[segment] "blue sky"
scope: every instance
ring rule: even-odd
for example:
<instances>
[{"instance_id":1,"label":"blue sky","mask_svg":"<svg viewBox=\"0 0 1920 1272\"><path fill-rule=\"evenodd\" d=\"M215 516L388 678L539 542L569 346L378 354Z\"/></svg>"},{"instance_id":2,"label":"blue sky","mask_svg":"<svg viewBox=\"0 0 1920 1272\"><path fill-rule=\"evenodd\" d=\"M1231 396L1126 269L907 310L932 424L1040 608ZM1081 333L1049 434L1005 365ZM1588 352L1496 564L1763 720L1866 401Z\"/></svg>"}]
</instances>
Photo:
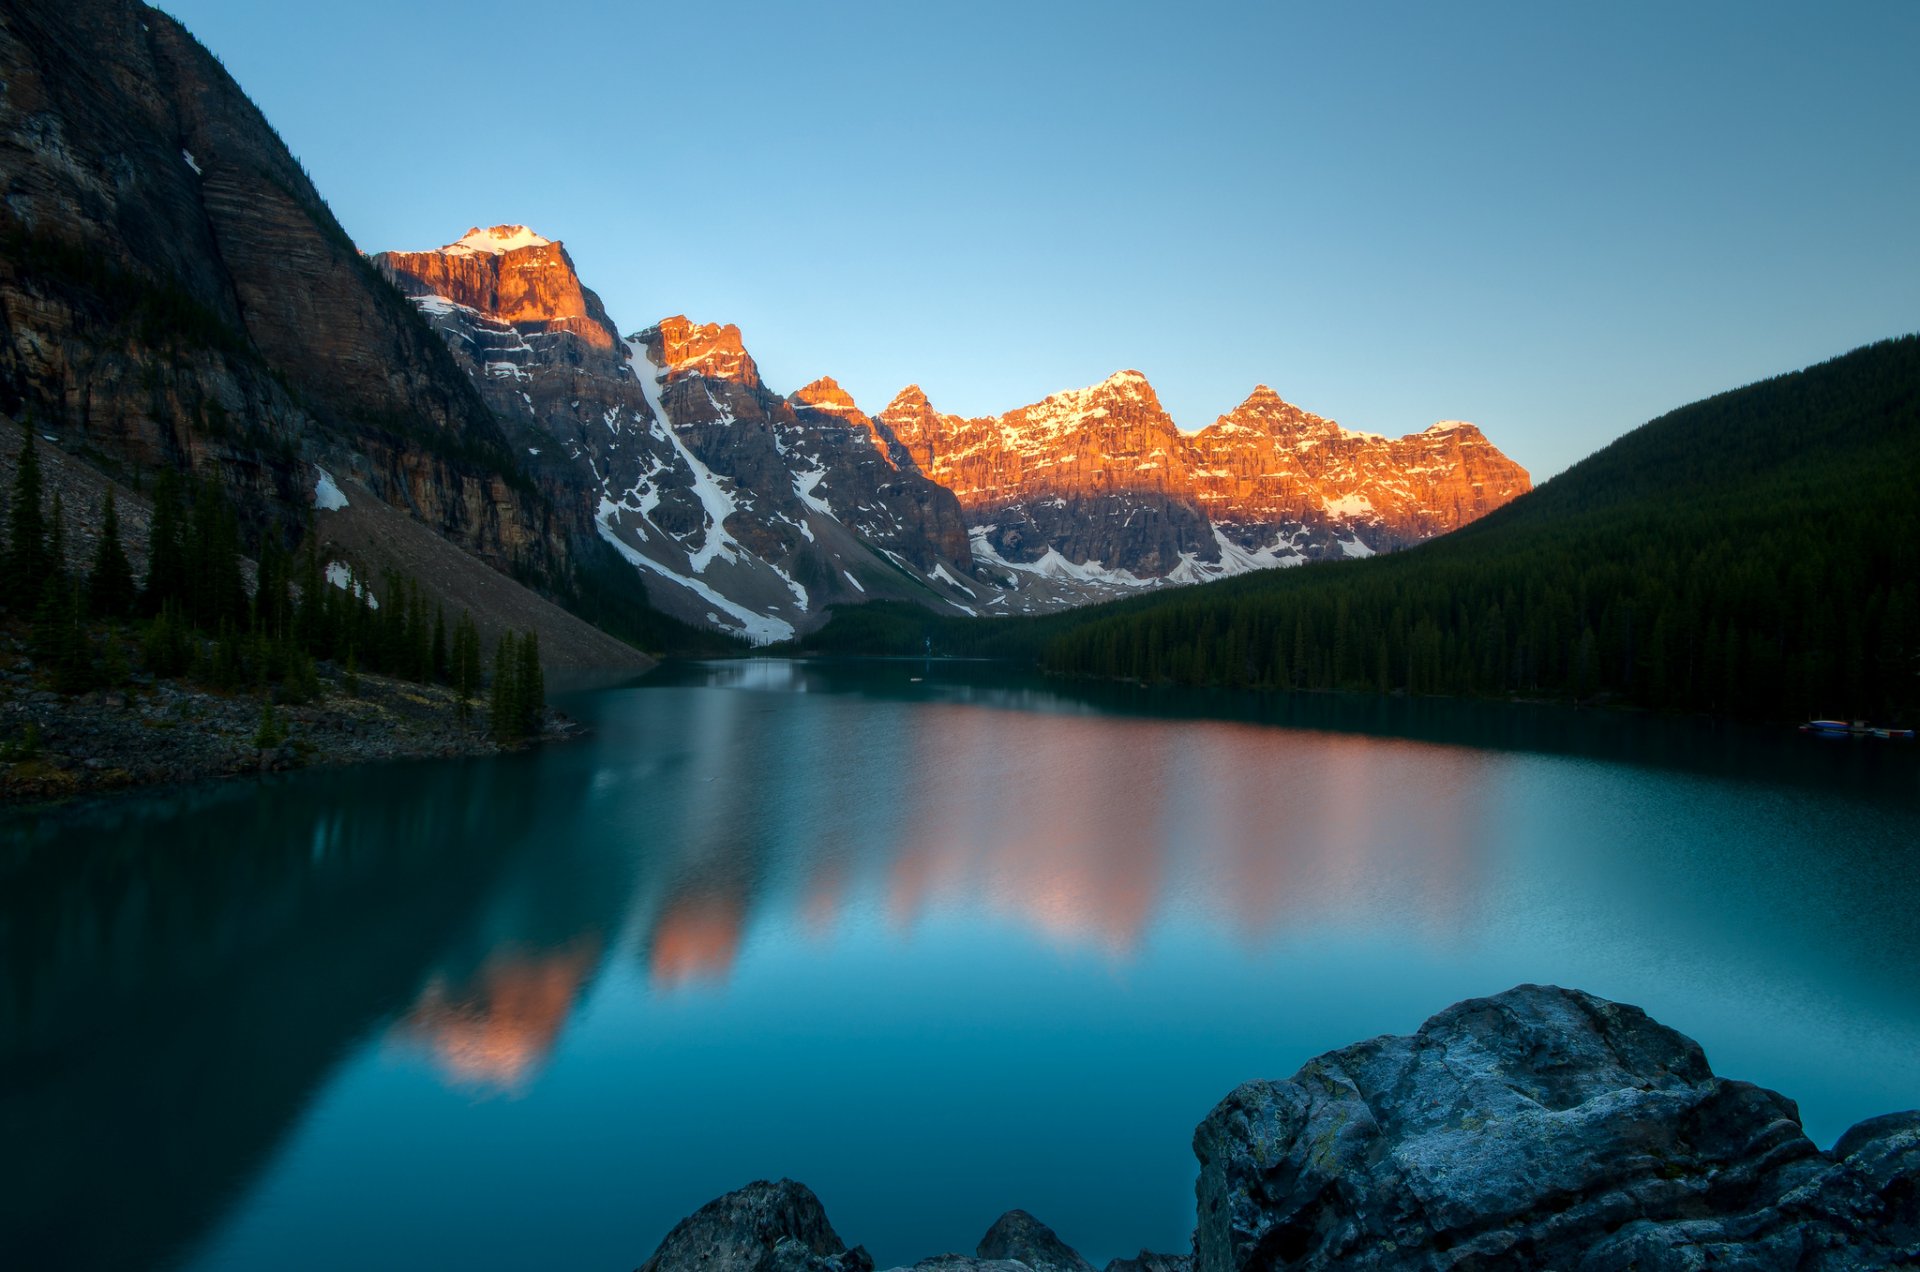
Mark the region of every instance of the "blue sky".
<instances>
[{"instance_id":1,"label":"blue sky","mask_svg":"<svg viewBox=\"0 0 1920 1272\"><path fill-rule=\"evenodd\" d=\"M624 331L673 313L737 324L775 389L832 373L871 411L911 380L945 411L995 413L1133 366L1147 374L1182 427L1201 428L1263 381L1296 403L1356 427L1399 435L1443 418L1471 419L1542 479L1648 418L1685 402L1920 326L1920 4L1406 5L679 4L361 1L283 7L245 0L175 0L165 5L217 53L272 120L364 250L439 246L475 224L522 221L563 242Z\"/></svg>"}]
</instances>

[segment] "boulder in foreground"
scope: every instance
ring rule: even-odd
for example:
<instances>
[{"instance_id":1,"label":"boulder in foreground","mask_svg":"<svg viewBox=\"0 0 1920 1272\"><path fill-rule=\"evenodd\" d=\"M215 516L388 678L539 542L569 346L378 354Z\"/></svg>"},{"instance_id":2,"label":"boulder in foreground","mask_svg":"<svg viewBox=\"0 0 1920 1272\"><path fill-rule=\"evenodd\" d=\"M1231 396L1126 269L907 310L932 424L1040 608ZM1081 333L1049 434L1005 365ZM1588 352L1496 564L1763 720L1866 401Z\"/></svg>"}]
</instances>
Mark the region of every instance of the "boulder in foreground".
<instances>
[{"instance_id":1,"label":"boulder in foreground","mask_svg":"<svg viewBox=\"0 0 1920 1272\"><path fill-rule=\"evenodd\" d=\"M1217 1106L1196 1130L1198 1219L1193 1255L1151 1254L1113 1261L1106 1272L1482 1272L1557 1269L1561 1272L1807 1272L1920 1267L1920 1112L1895 1113L1858 1124L1824 1154L1804 1134L1794 1102L1770 1090L1713 1075L1699 1045L1637 1009L1573 990L1530 985L1448 1007L1410 1036L1376 1038L1312 1059L1289 1080L1245 1083ZM754 1184L706 1206L676 1227L641 1272L871 1272L864 1249L846 1250L811 1191L788 1181ZM1029 1213L1003 1214L971 1256L942 1254L912 1265L915 1272L1093 1272L1090 1264Z\"/></svg>"},{"instance_id":2,"label":"boulder in foreground","mask_svg":"<svg viewBox=\"0 0 1920 1272\"><path fill-rule=\"evenodd\" d=\"M1522 986L1495 997L1461 1002L1431 1018L1412 1036L1375 1038L1311 1060L1287 1082L1250 1082L1230 1094L1200 1125L1193 1143L1201 1164L1196 1251L1199 1272L1266 1272L1270 1269L1550 1268L1591 1270L1881 1268L1920 1262L1920 1113L1899 1114L1863 1123L1824 1155L1805 1137L1794 1102L1762 1087L1713 1075L1698 1044L1634 1008L1558 987Z\"/></svg>"}]
</instances>

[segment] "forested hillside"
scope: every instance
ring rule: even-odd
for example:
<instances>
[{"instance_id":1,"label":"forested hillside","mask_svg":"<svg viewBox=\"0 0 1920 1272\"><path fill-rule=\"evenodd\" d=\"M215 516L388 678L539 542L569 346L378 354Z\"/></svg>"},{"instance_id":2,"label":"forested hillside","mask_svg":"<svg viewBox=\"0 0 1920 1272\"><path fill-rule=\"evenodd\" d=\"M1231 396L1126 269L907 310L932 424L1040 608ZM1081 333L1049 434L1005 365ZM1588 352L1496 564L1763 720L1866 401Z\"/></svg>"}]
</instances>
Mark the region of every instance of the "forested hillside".
<instances>
[{"instance_id":1,"label":"forested hillside","mask_svg":"<svg viewBox=\"0 0 1920 1272\"><path fill-rule=\"evenodd\" d=\"M1827 714L1913 719L1920 696L1920 337L1907 336L1682 408L1639 428L1513 504L1448 537L1392 557L1251 577L1098 612L1045 646L1043 663L1057 672L1231 685L1607 699L1768 719Z\"/></svg>"},{"instance_id":2,"label":"forested hillside","mask_svg":"<svg viewBox=\"0 0 1920 1272\"><path fill-rule=\"evenodd\" d=\"M918 652L930 638L936 652L1032 657L1065 674L1258 688L1337 689L1596 700L1777 719L1829 714L1912 720L1920 710L1920 337L1907 336L1682 408L1639 428L1527 495L1466 528L1415 549L1378 558L1259 574L1040 620L940 621L903 607L848 609L808 644L823 651Z\"/></svg>"}]
</instances>

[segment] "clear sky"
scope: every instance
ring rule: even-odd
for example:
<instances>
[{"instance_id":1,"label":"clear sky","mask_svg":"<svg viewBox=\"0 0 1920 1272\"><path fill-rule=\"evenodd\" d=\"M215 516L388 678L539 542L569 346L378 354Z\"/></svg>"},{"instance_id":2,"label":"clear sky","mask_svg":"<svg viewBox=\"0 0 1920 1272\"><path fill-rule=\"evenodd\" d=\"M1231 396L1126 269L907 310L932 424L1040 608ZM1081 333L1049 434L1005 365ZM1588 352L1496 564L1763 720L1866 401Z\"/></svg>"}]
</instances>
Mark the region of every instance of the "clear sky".
<instances>
[{"instance_id":1,"label":"clear sky","mask_svg":"<svg viewBox=\"0 0 1920 1272\"><path fill-rule=\"evenodd\" d=\"M770 385L783 392L832 373L871 411L914 381L945 411L992 414L1133 366L1147 374L1182 428L1201 428L1263 381L1296 403L1359 428L1399 435L1446 417L1470 419L1542 479L1664 409L1920 326L1920 3L1149 5L523 2L171 0L165 5L217 53L273 121L363 250L434 247L477 225L519 221L563 242L624 332L672 314L739 324Z\"/></svg>"}]
</instances>

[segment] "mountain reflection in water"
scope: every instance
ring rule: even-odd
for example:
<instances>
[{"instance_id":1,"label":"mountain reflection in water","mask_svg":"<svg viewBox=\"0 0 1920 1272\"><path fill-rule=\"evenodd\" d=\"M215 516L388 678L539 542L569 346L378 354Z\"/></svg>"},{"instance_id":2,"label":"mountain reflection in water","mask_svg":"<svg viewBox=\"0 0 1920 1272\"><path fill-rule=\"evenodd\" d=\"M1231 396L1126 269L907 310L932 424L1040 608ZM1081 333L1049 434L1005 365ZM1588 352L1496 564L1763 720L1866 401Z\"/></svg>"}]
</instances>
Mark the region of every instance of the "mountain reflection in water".
<instances>
[{"instance_id":1,"label":"mountain reflection in water","mask_svg":"<svg viewBox=\"0 0 1920 1272\"><path fill-rule=\"evenodd\" d=\"M1001 1209L1026 1205L1092 1255L1179 1244L1192 1222L1187 1134L1212 1101L1242 1079L1288 1073L1314 1051L1417 1021L1452 999L1535 978L1637 1000L1707 1042L1717 1067L1787 1089L1825 1140L1851 1118L1920 1100L1915 784L1888 754L1785 748L1736 730L1466 704L1185 695L1042 683L986 666L745 662L680 667L570 704L595 727L583 743L511 757L307 774L11 820L0 838L0 1087L0 1264L318 1268L359 1261L484 1267L635 1265L679 1216L747 1178L792 1173L820 1189L841 1228L886 1261L969 1245ZM925 1186L935 1143L943 1185Z\"/></svg>"}]
</instances>

